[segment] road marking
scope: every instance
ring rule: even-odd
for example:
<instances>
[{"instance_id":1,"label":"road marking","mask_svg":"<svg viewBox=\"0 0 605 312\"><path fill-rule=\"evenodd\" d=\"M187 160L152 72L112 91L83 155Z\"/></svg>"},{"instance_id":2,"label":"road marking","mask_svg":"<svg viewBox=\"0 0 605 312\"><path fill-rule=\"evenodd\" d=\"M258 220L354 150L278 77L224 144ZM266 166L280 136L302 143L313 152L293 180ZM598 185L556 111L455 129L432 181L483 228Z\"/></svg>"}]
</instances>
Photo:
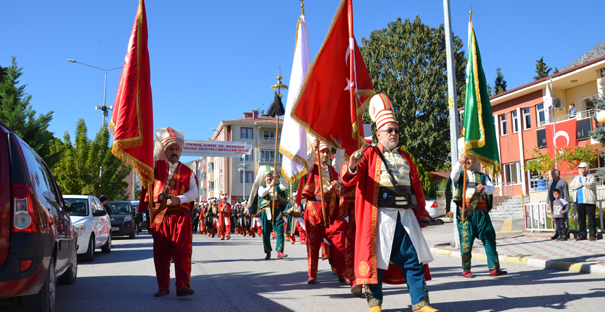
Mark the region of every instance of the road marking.
<instances>
[{"instance_id":1,"label":"road marking","mask_svg":"<svg viewBox=\"0 0 605 312\"><path fill-rule=\"evenodd\" d=\"M500 231L496 232L496 234L512 233L516 233L523 232L522 230L518 230L514 231L512 229L513 220L511 219L505 219L503 223Z\"/></svg>"}]
</instances>

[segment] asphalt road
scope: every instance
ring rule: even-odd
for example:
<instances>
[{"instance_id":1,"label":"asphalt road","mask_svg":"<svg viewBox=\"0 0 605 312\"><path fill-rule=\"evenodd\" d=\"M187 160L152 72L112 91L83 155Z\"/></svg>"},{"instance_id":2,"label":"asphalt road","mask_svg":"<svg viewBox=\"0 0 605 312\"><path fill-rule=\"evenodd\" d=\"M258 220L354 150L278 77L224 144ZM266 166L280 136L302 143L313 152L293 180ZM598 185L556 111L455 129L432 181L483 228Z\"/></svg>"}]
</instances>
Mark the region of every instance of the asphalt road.
<instances>
[{"instance_id":1,"label":"asphalt road","mask_svg":"<svg viewBox=\"0 0 605 312\"><path fill-rule=\"evenodd\" d=\"M58 311L147 311L368 311L366 300L351 295L347 285L339 284L336 277L330 271L328 262L319 262L318 284L307 285L307 259L305 246L298 244L286 246L287 259L265 261L261 239L234 235L230 241L194 234L192 266L192 286L196 295L177 299L172 277L170 295L159 298L152 297L157 288L153 264L151 235L144 233L134 239L114 238L112 251L108 254L96 253L93 263L80 263L78 277L74 285L58 285L56 307ZM605 276L572 273L552 270L538 270L524 266L507 265L508 275L498 278L489 277L485 261L474 263L473 271L477 277L470 279L462 278L459 259L436 257L431 266L433 280L428 282L432 305L443 311L548 311L556 310L575 311L602 311L605 304ZM406 286L385 285L385 300L382 311L411 311L410 300ZM452 235L445 226L424 229L429 243L451 240Z\"/></svg>"}]
</instances>

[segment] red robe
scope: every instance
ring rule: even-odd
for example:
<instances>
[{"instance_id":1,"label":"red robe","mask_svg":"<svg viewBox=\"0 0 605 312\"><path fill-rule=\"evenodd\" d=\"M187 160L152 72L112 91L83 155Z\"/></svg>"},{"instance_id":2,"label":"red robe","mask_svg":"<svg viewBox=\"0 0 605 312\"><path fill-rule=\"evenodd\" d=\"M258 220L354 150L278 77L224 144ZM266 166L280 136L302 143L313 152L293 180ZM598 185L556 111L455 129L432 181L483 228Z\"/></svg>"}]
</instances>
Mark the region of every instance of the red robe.
<instances>
[{"instance_id":1,"label":"red robe","mask_svg":"<svg viewBox=\"0 0 605 312\"><path fill-rule=\"evenodd\" d=\"M231 227L231 222L230 217L232 208L230 204L226 203L228 212L223 212L225 203L221 202L218 206L219 215L218 217L219 229L219 233L223 238L225 235L230 235ZM227 218L227 223L225 223L225 218Z\"/></svg>"},{"instance_id":2,"label":"red robe","mask_svg":"<svg viewBox=\"0 0 605 312\"><path fill-rule=\"evenodd\" d=\"M364 157L358 166L356 174L349 174L348 163L341 168L341 180L344 186L351 187L357 185L355 199L355 209L356 227L354 267L357 284L378 284L376 246L378 218L378 201L380 177L382 162L374 147L370 147L363 150ZM425 200L417 168L408 153L398 148L399 153L403 156L409 166L411 187L417 198L418 208L428 214L425 208ZM388 270L383 270L383 281L390 284L401 284L405 282L401 269L394 264L390 264ZM428 218L415 209L414 213L419 223ZM430 280L431 276L427 265L425 265L425 279ZM378 143L378 148L383 151L382 145Z\"/></svg>"}]
</instances>

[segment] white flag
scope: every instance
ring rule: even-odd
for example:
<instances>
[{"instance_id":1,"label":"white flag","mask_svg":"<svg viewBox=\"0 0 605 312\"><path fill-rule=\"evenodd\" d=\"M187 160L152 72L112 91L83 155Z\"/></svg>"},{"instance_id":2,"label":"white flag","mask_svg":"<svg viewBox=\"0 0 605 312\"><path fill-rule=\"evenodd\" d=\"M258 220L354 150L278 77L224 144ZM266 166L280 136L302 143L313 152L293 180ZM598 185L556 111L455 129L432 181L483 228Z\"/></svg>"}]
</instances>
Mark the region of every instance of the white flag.
<instances>
[{"instance_id":1,"label":"white flag","mask_svg":"<svg viewBox=\"0 0 605 312\"><path fill-rule=\"evenodd\" d=\"M281 169L282 175L288 184L292 184L296 180L307 173L307 134L305 130L297 124L291 116L291 112L297 98L311 62L309 53L307 28L305 16L301 15L298 26L297 33L294 57L289 85L288 97L285 112L279 151L284 156Z\"/></svg>"},{"instance_id":2,"label":"white flag","mask_svg":"<svg viewBox=\"0 0 605 312\"><path fill-rule=\"evenodd\" d=\"M550 123L551 115L551 111L553 103L553 99L551 94L550 85L550 80L548 80L546 86L546 93L544 99L544 108L545 122L546 124Z\"/></svg>"}]
</instances>

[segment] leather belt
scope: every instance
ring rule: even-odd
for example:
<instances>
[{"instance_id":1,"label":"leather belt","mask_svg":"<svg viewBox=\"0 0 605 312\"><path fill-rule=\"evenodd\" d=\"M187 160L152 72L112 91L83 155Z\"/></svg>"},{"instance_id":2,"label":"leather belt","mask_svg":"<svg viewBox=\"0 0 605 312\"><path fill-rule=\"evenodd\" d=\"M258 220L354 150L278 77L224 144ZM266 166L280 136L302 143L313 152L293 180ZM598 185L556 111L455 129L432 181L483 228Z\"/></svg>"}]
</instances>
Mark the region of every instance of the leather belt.
<instances>
[{"instance_id":1,"label":"leather belt","mask_svg":"<svg viewBox=\"0 0 605 312\"><path fill-rule=\"evenodd\" d=\"M379 187L378 207L403 209L416 208L418 207L417 200L416 196L412 192L411 187L407 186L398 186L397 189L394 187Z\"/></svg>"}]
</instances>

